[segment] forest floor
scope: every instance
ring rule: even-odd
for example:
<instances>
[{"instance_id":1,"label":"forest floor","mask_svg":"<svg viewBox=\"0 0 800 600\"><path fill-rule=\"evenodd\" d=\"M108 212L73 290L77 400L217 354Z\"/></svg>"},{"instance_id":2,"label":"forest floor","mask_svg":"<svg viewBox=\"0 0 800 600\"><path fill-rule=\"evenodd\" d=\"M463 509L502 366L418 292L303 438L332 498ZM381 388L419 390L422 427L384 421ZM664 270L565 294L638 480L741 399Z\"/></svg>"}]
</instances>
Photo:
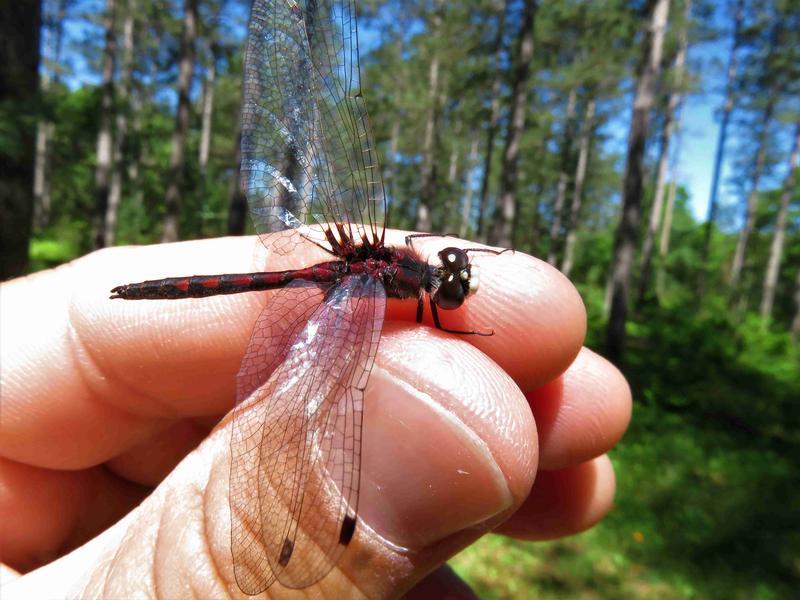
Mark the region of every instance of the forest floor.
<instances>
[{"instance_id":1,"label":"forest floor","mask_svg":"<svg viewBox=\"0 0 800 600\"><path fill-rule=\"evenodd\" d=\"M793 597L800 588L800 511L796 510L800 480L800 432L796 402L800 395L797 352L786 349L787 339L775 337L745 323L729 331L718 318L677 317L664 309L633 324L626 373L634 391L634 412L629 432L610 454L617 473L617 502L607 518L591 530L559 541L540 543L521 542L495 535L488 535L449 562L482 598L722 598L773 599ZM598 328L590 326L589 345L596 345Z\"/></svg>"}]
</instances>

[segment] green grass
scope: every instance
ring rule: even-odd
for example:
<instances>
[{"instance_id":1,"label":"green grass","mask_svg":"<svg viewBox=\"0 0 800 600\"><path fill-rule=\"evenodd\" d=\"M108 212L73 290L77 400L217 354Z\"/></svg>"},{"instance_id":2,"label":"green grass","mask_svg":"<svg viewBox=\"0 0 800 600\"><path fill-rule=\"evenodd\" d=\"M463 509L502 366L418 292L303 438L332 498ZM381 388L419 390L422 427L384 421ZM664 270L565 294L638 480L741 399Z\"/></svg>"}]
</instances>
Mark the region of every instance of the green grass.
<instances>
[{"instance_id":1,"label":"green grass","mask_svg":"<svg viewBox=\"0 0 800 600\"><path fill-rule=\"evenodd\" d=\"M530 544L490 535L452 559L451 565L484 598L785 598L800 587L800 512L797 508L797 468L787 456L770 450L744 447L729 433L703 427L655 408L638 406L630 433L612 454L618 478L617 504L607 518L591 531L556 542Z\"/></svg>"},{"instance_id":2,"label":"green grass","mask_svg":"<svg viewBox=\"0 0 800 600\"><path fill-rule=\"evenodd\" d=\"M661 308L631 324L626 374L633 387L635 401L633 419L628 433L611 455L617 474L616 505L606 519L590 531L557 542L526 543L489 535L454 558L450 564L484 598L689 598L774 599L795 597L800 585L800 357L785 332L765 330L756 322L735 323L720 311L703 315ZM600 320L595 318L588 340L599 339ZM588 302L591 323L594 305Z\"/></svg>"}]
</instances>

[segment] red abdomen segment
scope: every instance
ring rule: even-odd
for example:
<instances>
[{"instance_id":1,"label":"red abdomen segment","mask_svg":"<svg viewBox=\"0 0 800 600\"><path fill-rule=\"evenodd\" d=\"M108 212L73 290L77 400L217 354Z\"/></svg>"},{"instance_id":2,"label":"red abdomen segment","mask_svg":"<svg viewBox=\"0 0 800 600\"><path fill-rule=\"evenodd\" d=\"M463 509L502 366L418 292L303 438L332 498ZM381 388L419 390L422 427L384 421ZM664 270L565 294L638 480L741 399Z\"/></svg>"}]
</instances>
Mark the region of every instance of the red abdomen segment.
<instances>
[{"instance_id":1,"label":"red abdomen segment","mask_svg":"<svg viewBox=\"0 0 800 600\"><path fill-rule=\"evenodd\" d=\"M334 282L343 276L346 264L342 261L332 261L318 264L309 268L276 272L266 272L243 274L205 275L168 278L157 280L151 280L119 286L111 290L111 298L134 299L162 299L197 298L215 295L274 289L282 287L294 280L303 280L324 283Z\"/></svg>"}]
</instances>

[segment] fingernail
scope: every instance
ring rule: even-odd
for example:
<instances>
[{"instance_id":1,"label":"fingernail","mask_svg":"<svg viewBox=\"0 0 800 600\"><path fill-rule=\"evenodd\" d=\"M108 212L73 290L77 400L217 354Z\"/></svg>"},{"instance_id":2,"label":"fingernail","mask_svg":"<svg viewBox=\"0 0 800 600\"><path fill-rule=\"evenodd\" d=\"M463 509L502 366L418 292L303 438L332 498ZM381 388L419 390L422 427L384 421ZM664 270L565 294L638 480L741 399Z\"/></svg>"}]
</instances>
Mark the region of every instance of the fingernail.
<instances>
[{"instance_id":1,"label":"fingernail","mask_svg":"<svg viewBox=\"0 0 800 600\"><path fill-rule=\"evenodd\" d=\"M510 507L513 499L504 475L484 441L452 412L444 409L431 397L408 382L390 375L375 365L368 385L362 458L361 494L359 504L359 516L368 526L393 544L411 549L426 547L450 535L485 521Z\"/></svg>"}]
</instances>

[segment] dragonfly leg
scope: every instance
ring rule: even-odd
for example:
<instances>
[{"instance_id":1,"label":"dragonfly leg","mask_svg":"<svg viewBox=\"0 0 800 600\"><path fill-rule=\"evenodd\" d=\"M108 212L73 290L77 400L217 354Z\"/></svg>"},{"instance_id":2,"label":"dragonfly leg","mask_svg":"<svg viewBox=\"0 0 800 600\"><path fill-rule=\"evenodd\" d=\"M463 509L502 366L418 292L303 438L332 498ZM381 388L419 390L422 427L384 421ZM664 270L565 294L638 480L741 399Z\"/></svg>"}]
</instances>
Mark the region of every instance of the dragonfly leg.
<instances>
[{"instance_id":1,"label":"dragonfly leg","mask_svg":"<svg viewBox=\"0 0 800 600\"><path fill-rule=\"evenodd\" d=\"M469 248L462 250L467 254L471 252L476 253L488 253L494 255L499 255L508 252L515 253L515 250L512 248L508 248L501 250L497 250L486 248Z\"/></svg>"},{"instance_id":2,"label":"dragonfly leg","mask_svg":"<svg viewBox=\"0 0 800 600\"><path fill-rule=\"evenodd\" d=\"M471 331L463 331L450 329L442 327L439 319L437 306L436 305L432 298L430 300L430 306L435 327L440 330L450 333L465 335L476 335L488 337L494 335L494 331L487 332Z\"/></svg>"},{"instance_id":3,"label":"dragonfly leg","mask_svg":"<svg viewBox=\"0 0 800 600\"><path fill-rule=\"evenodd\" d=\"M412 240L417 238L436 237L459 237L457 234L451 233L440 234L436 233L417 233L415 234L410 234L405 237L405 244L408 246L412 246L413 244Z\"/></svg>"},{"instance_id":4,"label":"dragonfly leg","mask_svg":"<svg viewBox=\"0 0 800 600\"><path fill-rule=\"evenodd\" d=\"M418 301L417 311L416 316L416 322L421 323L423 318L424 304L424 299L422 295L420 295Z\"/></svg>"}]
</instances>

